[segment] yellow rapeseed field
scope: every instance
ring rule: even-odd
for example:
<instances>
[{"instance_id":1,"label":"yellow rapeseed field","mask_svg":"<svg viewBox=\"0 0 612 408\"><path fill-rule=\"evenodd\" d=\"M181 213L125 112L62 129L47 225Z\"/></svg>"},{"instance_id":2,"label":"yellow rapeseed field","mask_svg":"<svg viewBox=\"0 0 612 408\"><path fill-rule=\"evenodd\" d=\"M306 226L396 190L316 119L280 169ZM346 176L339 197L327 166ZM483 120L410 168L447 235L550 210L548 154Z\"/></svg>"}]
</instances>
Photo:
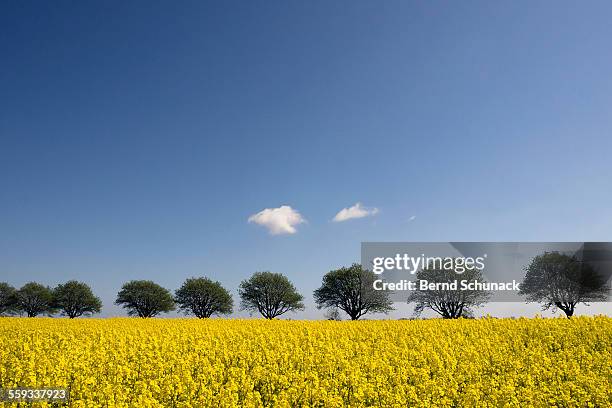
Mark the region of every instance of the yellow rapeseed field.
<instances>
[{"instance_id":1,"label":"yellow rapeseed field","mask_svg":"<svg viewBox=\"0 0 612 408\"><path fill-rule=\"evenodd\" d=\"M612 407L612 317L545 319L504 319L332 322L328 321L302 321L151 319L125 318L102 319L0 318L0 387L70 387L70 406L79 407L216 407L307 406L314 407L366 406L525 407L531 406L588 407Z\"/></svg>"}]
</instances>

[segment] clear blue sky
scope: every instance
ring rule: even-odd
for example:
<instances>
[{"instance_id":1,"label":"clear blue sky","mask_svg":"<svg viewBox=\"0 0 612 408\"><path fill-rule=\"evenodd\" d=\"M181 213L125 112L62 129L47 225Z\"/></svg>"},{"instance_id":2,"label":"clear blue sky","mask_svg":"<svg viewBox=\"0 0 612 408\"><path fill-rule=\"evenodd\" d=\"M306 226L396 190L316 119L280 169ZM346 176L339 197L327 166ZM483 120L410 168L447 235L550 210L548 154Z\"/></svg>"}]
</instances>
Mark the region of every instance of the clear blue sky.
<instances>
[{"instance_id":1,"label":"clear blue sky","mask_svg":"<svg viewBox=\"0 0 612 408\"><path fill-rule=\"evenodd\" d=\"M409 1L331 2L327 1L205 2L7 2L0 4L0 279L17 286L33 279L51 285L73 278L89 282L105 303L104 315L123 313L111 303L124 280L150 278L173 290L187 277L205 275L220 281L234 292L240 281L258 269L286 273L312 304L311 294L327 270L359 261L360 241L406 241L517 240L555 241L612 240L612 54L610 50L612 5L608 2L423 2ZM283 205L289 205L306 219L294 234L270 235L264 227L246 221L250 215ZM376 215L337 223L331 221L337 212L358 202L379 210ZM301 317L318 314L311 306Z\"/></svg>"}]
</instances>

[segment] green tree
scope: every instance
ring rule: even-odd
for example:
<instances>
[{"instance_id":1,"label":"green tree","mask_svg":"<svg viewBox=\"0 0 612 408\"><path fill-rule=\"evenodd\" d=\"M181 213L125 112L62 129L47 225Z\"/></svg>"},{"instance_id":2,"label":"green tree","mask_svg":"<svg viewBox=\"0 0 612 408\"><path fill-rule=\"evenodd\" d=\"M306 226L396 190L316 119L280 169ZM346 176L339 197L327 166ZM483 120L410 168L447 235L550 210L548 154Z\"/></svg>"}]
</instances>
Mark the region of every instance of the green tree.
<instances>
[{"instance_id":1,"label":"green tree","mask_svg":"<svg viewBox=\"0 0 612 408\"><path fill-rule=\"evenodd\" d=\"M371 270L363 269L361 265L356 263L348 267L343 267L339 269L331 271L324 275L321 287L314 291L314 298L318 308L337 308L347 313L352 320L356 320L368 313L387 313L393 309L391 300L389 298L389 293L385 291L374 290L373 283L377 278Z\"/></svg>"},{"instance_id":2,"label":"green tree","mask_svg":"<svg viewBox=\"0 0 612 408\"><path fill-rule=\"evenodd\" d=\"M258 312L267 319L272 319L289 311L304 310L303 300L303 296L299 294L288 278L281 274L266 271L264 272L256 272L247 280L245 280L240 284L239 293L241 300L241 309L253 312Z\"/></svg>"},{"instance_id":3,"label":"green tree","mask_svg":"<svg viewBox=\"0 0 612 408\"><path fill-rule=\"evenodd\" d=\"M479 289L472 290L450 289L444 288L440 285L440 289L433 290L421 289L417 285L417 289L411 292L408 298L408 303L416 303L414 311L415 315L419 315L426 309L430 309L446 319L456 319L462 317L470 317L473 312L473 308L480 306L487 302L490 297L490 292ZM481 283L485 282L481 271L475 268L470 270L466 270L459 273L451 269L426 268L419 270L416 274L417 281L422 280L426 280L430 283L452 283L458 280L477 281Z\"/></svg>"},{"instance_id":4,"label":"green tree","mask_svg":"<svg viewBox=\"0 0 612 408\"><path fill-rule=\"evenodd\" d=\"M187 279L179 289L175 293L175 301L186 314L192 314L199 318L208 318L214 314L228 314L232 313L233 307L233 300L231 295L219 282L213 281L208 278L203 277L201 278L193 278Z\"/></svg>"},{"instance_id":5,"label":"green tree","mask_svg":"<svg viewBox=\"0 0 612 408\"><path fill-rule=\"evenodd\" d=\"M567 255L557 252L546 252L543 254L535 257L526 268L526 275L520 286L519 294L526 296L527 303L534 302L543 303L543 310L555 307L563 311L568 318L573 315L577 304L582 303L586 304L591 301L606 300L609 289L606 285L606 279L599 275L592 266L579 260L574 256Z\"/></svg>"},{"instance_id":6,"label":"green tree","mask_svg":"<svg viewBox=\"0 0 612 408\"><path fill-rule=\"evenodd\" d=\"M60 310L62 314L72 318L78 317L84 315L90 315L101 311L102 304L100 299L94 295L91 289L87 284L72 280L57 286L53 292L55 306Z\"/></svg>"},{"instance_id":7,"label":"green tree","mask_svg":"<svg viewBox=\"0 0 612 408\"><path fill-rule=\"evenodd\" d=\"M16 289L5 282L0 282L0 316L6 315L10 315L14 313L16 308Z\"/></svg>"},{"instance_id":8,"label":"green tree","mask_svg":"<svg viewBox=\"0 0 612 408\"><path fill-rule=\"evenodd\" d=\"M168 312L174 310L175 306L173 298L171 294L168 290L149 280L133 280L124 284L117 297L115 304L123 306L128 312L130 316L136 315L143 318L153 317L163 312Z\"/></svg>"},{"instance_id":9,"label":"green tree","mask_svg":"<svg viewBox=\"0 0 612 408\"><path fill-rule=\"evenodd\" d=\"M33 317L44 313L48 315L55 313L53 293L51 289L48 287L35 282L28 282L18 290L15 295L15 304L18 311L22 311L26 313L28 317Z\"/></svg>"}]
</instances>

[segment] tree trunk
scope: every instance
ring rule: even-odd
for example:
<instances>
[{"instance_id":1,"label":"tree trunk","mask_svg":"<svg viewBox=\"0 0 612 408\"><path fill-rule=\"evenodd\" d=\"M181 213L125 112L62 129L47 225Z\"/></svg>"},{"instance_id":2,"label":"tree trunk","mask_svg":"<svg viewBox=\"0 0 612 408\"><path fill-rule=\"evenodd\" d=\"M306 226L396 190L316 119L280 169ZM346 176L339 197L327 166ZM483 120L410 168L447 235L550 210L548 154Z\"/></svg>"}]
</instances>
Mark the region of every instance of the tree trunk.
<instances>
[{"instance_id":1,"label":"tree trunk","mask_svg":"<svg viewBox=\"0 0 612 408\"><path fill-rule=\"evenodd\" d=\"M556 306L563 311L568 319L572 317L574 312L574 305L570 303L569 304L565 304L557 301Z\"/></svg>"}]
</instances>

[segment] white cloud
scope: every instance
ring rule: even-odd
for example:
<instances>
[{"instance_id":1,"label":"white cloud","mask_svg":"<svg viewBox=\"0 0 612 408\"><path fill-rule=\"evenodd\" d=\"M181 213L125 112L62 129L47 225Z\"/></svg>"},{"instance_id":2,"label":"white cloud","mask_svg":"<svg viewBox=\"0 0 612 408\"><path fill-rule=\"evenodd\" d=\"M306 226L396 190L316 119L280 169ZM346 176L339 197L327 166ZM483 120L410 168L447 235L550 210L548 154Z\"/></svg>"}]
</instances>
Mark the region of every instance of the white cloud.
<instances>
[{"instance_id":1,"label":"white cloud","mask_svg":"<svg viewBox=\"0 0 612 408\"><path fill-rule=\"evenodd\" d=\"M348 208L344 208L337 213L333 219L334 222L340 222L350 220L350 219L361 218L374 215L378 213L378 208L371 208L365 207L359 202L354 205Z\"/></svg>"},{"instance_id":2,"label":"white cloud","mask_svg":"<svg viewBox=\"0 0 612 408\"><path fill-rule=\"evenodd\" d=\"M248 223L254 223L266 227L272 235L289 234L293 234L297 232L295 226L305 222L305 220L298 211L293 209L290 206L284 205L277 208L267 208L256 214L252 215L248 218Z\"/></svg>"},{"instance_id":3,"label":"white cloud","mask_svg":"<svg viewBox=\"0 0 612 408\"><path fill-rule=\"evenodd\" d=\"M416 215L412 215L408 220L409 222L414 220L416 219Z\"/></svg>"}]
</instances>

